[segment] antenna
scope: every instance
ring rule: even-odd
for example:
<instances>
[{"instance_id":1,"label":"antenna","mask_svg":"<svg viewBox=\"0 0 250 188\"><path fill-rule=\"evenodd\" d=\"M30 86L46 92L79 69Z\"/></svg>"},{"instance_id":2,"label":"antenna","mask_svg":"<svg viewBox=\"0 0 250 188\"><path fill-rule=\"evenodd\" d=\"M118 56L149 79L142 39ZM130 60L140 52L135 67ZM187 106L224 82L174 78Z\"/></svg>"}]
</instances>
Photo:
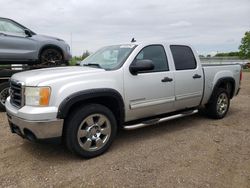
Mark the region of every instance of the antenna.
<instances>
[{"instance_id":1,"label":"antenna","mask_svg":"<svg viewBox=\"0 0 250 188\"><path fill-rule=\"evenodd\" d=\"M137 41L133 38L132 37L131 43L133 43Z\"/></svg>"}]
</instances>

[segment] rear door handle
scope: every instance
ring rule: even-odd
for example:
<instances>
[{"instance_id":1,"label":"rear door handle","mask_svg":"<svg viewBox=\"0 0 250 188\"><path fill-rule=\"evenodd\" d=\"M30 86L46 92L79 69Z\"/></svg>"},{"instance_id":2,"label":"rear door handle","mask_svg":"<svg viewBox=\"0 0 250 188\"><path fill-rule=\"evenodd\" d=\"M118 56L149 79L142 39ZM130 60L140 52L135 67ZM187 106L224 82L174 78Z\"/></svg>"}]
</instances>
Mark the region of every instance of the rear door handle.
<instances>
[{"instance_id":1,"label":"rear door handle","mask_svg":"<svg viewBox=\"0 0 250 188\"><path fill-rule=\"evenodd\" d=\"M195 74L194 76L193 74L193 79L201 78L201 75L197 74Z\"/></svg>"},{"instance_id":2,"label":"rear door handle","mask_svg":"<svg viewBox=\"0 0 250 188\"><path fill-rule=\"evenodd\" d=\"M165 82L172 82L173 80L174 79L167 77L165 77L160 81Z\"/></svg>"}]
</instances>

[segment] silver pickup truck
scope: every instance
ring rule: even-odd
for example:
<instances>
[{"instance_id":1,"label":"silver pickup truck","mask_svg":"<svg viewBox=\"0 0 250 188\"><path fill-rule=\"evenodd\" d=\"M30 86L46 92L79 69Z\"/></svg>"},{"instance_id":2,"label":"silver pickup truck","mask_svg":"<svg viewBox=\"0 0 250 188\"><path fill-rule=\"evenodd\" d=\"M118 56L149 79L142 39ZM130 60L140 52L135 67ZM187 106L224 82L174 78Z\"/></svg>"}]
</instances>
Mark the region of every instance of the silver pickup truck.
<instances>
[{"instance_id":1,"label":"silver pickup truck","mask_svg":"<svg viewBox=\"0 0 250 188\"><path fill-rule=\"evenodd\" d=\"M10 97L6 100L6 109L10 127L12 132L30 140L57 138L61 138L69 150L83 157L88 158L98 156L107 150L114 139L119 128L128 129L133 129L193 114L203 107L210 117L218 119L223 118L229 109L230 101L239 91L241 79L241 65L201 65L198 55L192 47L186 45L153 43L141 44L126 44L109 46L102 48L81 62L82 66L40 69L14 74L11 79Z\"/></svg>"}]
</instances>

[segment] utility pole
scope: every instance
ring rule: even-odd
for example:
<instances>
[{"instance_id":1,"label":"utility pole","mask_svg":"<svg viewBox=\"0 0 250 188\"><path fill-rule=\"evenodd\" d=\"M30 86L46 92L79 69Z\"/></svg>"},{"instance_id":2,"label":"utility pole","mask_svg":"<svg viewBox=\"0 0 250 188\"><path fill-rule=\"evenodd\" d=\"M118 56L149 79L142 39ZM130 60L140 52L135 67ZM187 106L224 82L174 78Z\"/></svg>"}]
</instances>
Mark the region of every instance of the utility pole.
<instances>
[{"instance_id":1,"label":"utility pole","mask_svg":"<svg viewBox=\"0 0 250 188\"><path fill-rule=\"evenodd\" d=\"M73 50L72 39L72 32L70 32L70 44L71 54L73 54Z\"/></svg>"}]
</instances>

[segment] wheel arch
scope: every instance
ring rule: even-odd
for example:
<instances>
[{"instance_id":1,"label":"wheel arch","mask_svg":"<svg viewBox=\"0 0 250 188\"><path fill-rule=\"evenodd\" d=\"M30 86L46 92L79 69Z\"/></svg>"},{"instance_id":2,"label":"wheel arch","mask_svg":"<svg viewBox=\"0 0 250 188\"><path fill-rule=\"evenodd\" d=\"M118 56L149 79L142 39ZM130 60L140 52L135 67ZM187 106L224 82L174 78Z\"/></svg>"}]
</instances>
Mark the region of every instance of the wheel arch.
<instances>
[{"instance_id":1,"label":"wheel arch","mask_svg":"<svg viewBox=\"0 0 250 188\"><path fill-rule=\"evenodd\" d=\"M59 106L58 111L57 118L61 119L65 119L73 109L85 104L95 103L103 105L110 109L112 111L116 118L118 125L120 125L124 122L124 118L125 114L123 98L119 92L113 89L103 88L105 89L95 89L80 91L73 94L72 94L63 100Z\"/></svg>"},{"instance_id":2,"label":"wheel arch","mask_svg":"<svg viewBox=\"0 0 250 188\"><path fill-rule=\"evenodd\" d=\"M229 91L229 95L230 99L232 99L234 95L235 91L235 82L234 78L230 77L226 77L218 79L214 87L211 95L209 99L209 101L211 100L212 96L218 88L223 88Z\"/></svg>"}]
</instances>

